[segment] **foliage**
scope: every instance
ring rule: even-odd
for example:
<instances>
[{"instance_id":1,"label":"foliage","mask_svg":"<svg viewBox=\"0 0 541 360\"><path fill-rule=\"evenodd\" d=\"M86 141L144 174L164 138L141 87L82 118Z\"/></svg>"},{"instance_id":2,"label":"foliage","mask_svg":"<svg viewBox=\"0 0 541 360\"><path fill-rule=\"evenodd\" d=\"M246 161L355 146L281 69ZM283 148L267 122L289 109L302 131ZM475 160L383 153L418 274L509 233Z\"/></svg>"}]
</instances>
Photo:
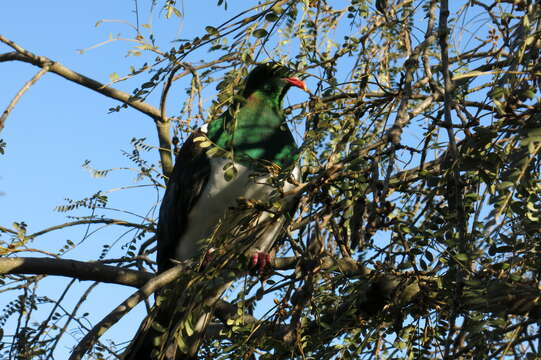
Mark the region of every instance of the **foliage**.
<instances>
[{"instance_id":1,"label":"foliage","mask_svg":"<svg viewBox=\"0 0 541 360\"><path fill-rule=\"evenodd\" d=\"M538 322L541 315L539 284L541 263L539 230L541 210L540 154L541 150L540 53L541 5L532 0L451 2L430 0L376 1L262 1L222 24L203 27L199 36L162 51L137 27L132 54L154 59L127 75L142 77L141 86L131 94L133 100L144 101L152 91L162 88L161 116L151 119L167 131L167 137L158 131L164 171L143 159L142 153L157 150L142 139L133 139L134 151L125 155L133 161L138 177L159 189L168 173L166 161L171 145L174 152L194 127L219 114L234 101L238 86L254 62L278 60L297 70L306 80L313 95L286 108L290 125L300 137L303 178L298 187L299 205L280 248L275 273L262 283L248 274L237 281L228 295L229 312L220 316L222 327L200 347L199 358L246 359L256 353L259 359L498 358L537 358L541 354ZM37 296L38 275L4 275L2 291L11 291L16 299L0 314L0 323L14 315L19 325L2 352L14 358L48 358L71 321L82 322L81 316L70 315L61 307L62 297L54 301ZM127 253L121 259L108 259L106 247L99 260L142 270L152 269L154 219L148 217L143 224L131 224L134 236L121 240ZM119 225L122 219L105 220L99 210L107 207L108 196L101 192L79 201L71 200L56 209L63 212L83 207L91 210L91 217L76 220ZM1 255L13 256L35 237L18 226L3 228ZM187 94L180 113L163 115L170 87L183 83ZM88 351L94 359L120 351L117 343L101 342ZM33 309L51 302L56 304L48 320L32 323ZM182 16L173 0L162 4L166 17ZM215 87L218 92L206 115L201 99ZM85 164L94 176L107 176L111 170L98 171ZM196 275L198 290L210 278ZM179 334L191 334L191 324L187 321ZM227 8L229 2L220 0L217 5Z\"/></svg>"}]
</instances>

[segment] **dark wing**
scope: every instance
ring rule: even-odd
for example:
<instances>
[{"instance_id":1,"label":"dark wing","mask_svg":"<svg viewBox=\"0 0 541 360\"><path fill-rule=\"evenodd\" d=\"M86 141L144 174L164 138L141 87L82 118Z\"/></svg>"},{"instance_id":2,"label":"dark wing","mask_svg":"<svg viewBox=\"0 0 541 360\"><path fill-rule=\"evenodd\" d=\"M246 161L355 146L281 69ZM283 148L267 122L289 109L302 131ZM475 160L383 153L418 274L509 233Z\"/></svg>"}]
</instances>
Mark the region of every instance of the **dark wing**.
<instances>
[{"instance_id":1,"label":"dark wing","mask_svg":"<svg viewBox=\"0 0 541 360\"><path fill-rule=\"evenodd\" d=\"M172 175L168 182L165 194L161 204L157 232L157 255L158 271L162 272L172 267L174 263L170 260L175 258L175 253L179 240L186 230L188 215L207 183L210 171L210 163L204 149L200 147L193 139L206 134L198 130L188 138L177 155ZM167 328L172 312L170 307L154 307L151 315L142 322L134 339L123 356L124 360L150 360L152 351L159 348L154 342L156 338L163 335L162 331L157 329Z\"/></svg>"},{"instance_id":2,"label":"dark wing","mask_svg":"<svg viewBox=\"0 0 541 360\"><path fill-rule=\"evenodd\" d=\"M195 138L206 135L198 129L188 138L177 155L174 168L161 204L157 232L157 255L158 271L163 272L175 264L170 260L176 257L175 251L179 242L187 227L188 216L195 203L199 198L209 179L210 165L205 149L199 146L199 142L194 142Z\"/></svg>"}]
</instances>

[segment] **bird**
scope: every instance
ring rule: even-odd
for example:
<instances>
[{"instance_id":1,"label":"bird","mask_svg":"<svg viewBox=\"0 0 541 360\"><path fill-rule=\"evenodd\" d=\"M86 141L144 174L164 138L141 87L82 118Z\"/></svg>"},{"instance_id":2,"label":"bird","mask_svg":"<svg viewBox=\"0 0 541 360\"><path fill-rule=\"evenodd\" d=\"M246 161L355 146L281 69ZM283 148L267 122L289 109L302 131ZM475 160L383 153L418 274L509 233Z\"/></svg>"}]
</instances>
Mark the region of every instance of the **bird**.
<instances>
[{"instance_id":1,"label":"bird","mask_svg":"<svg viewBox=\"0 0 541 360\"><path fill-rule=\"evenodd\" d=\"M210 236L216 224L228 209L234 206L239 197L252 200L265 200L273 189L260 174L266 172L261 168L268 165L285 170L294 164L297 154L297 146L291 132L288 128L281 108L284 96L292 85L307 91L306 84L300 79L290 76L291 70L276 63L264 63L256 67L248 75L241 100L234 104L220 117L211 121L190 136L177 154L174 169L168 184L160 210L157 234L158 240L157 260L159 273L174 265L175 260L181 261L193 258L205 248L204 240ZM209 156L208 143L210 148L225 150L229 157Z\"/></svg>"},{"instance_id":2,"label":"bird","mask_svg":"<svg viewBox=\"0 0 541 360\"><path fill-rule=\"evenodd\" d=\"M230 249L237 249L250 259L249 263L262 269L269 265L268 252L284 228L285 216L276 217L269 211L249 211L251 206L245 206L246 210L235 210L241 203L250 204L267 201L278 193L286 193L294 187L294 183L301 176L296 164L298 149L294 138L286 123L282 108L283 97L292 86L308 92L306 84L287 67L271 61L257 65L246 77L243 90L224 113L193 132L184 143L176 155L174 170L169 178L160 209L157 230L157 258L158 274L185 260L204 259L203 272L206 266L212 266L213 239L219 237L221 232L230 232L224 239L243 238L249 242L241 251L235 243ZM132 352L123 359L152 359L152 334L147 334L147 340L139 340L139 344L132 343ZM201 313L195 322L196 331L203 332L210 319L209 311ZM162 308L154 317L162 331L172 319ZM290 171L289 181L283 181L277 190L273 174ZM191 359L196 351L200 341L190 348L191 354L185 356L175 355L175 359ZM225 283L215 291L215 297L219 297L229 284ZM283 204L290 200L281 199Z\"/></svg>"}]
</instances>

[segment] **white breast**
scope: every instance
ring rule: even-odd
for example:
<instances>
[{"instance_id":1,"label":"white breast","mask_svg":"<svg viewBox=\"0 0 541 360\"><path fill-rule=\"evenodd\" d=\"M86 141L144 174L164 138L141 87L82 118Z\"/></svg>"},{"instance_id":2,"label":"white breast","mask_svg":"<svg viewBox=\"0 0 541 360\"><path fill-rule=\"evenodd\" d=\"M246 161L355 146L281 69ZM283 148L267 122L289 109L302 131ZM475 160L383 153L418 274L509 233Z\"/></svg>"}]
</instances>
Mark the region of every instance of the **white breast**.
<instances>
[{"instance_id":1,"label":"white breast","mask_svg":"<svg viewBox=\"0 0 541 360\"><path fill-rule=\"evenodd\" d=\"M268 182L268 176L254 176L253 171L241 164L235 164L237 174L229 181L225 180L223 168L232 161L221 158L213 158L209 160L211 166L209 179L199 199L188 216L188 226L185 233L181 238L176 253L176 259L185 260L200 254L206 239L211 236L215 227L228 209L236 207L238 198L242 197L248 200L266 200L274 189ZM284 191L293 188L292 184L286 183ZM273 237L274 234L267 234Z\"/></svg>"}]
</instances>

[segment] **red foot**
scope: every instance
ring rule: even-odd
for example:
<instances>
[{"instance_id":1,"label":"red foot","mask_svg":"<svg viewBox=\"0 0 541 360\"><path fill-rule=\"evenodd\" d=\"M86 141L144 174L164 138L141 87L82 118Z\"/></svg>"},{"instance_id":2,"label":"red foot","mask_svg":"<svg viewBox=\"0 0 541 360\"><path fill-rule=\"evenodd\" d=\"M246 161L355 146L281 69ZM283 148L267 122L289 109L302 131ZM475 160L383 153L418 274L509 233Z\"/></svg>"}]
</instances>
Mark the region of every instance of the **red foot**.
<instances>
[{"instance_id":1,"label":"red foot","mask_svg":"<svg viewBox=\"0 0 541 360\"><path fill-rule=\"evenodd\" d=\"M214 259L216 254L212 254L216 251L215 250L214 248L210 248L205 254L203 260L201 264L201 269L205 269Z\"/></svg>"},{"instance_id":2,"label":"red foot","mask_svg":"<svg viewBox=\"0 0 541 360\"><path fill-rule=\"evenodd\" d=\"M254 269L254 270L257 269L257 274L262 275L268 270L269 270L271 263L271 259L269 254L267 253L262 252L258 252L251 257L250 267Z\"/></svg>"}]
</instances>

